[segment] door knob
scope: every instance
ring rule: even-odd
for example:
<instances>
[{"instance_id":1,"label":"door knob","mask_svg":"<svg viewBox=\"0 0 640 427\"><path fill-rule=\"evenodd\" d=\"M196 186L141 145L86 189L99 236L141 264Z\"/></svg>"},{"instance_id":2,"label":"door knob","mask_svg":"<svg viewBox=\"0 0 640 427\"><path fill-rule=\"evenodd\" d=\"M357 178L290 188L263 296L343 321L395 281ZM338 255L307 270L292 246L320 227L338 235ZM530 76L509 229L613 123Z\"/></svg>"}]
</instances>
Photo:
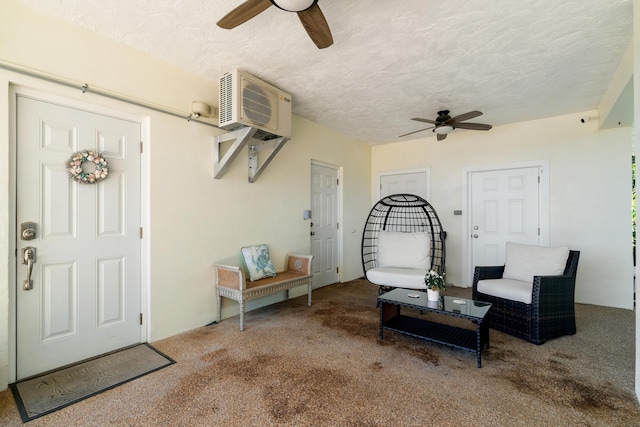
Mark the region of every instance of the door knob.
<instances>
[{"instance_id":1,"label":"door knob","mask_svg":"<svg viewBox=\"0 0 640 427\"><path fill-rule=\"evenodd\" d=\"M478 234L474 234L473 237L473 238L477 239L478 238Z\"/></svg>"},{"instance_id":2,"label":"door knob","mask_svg":"<svg viewBox=\"0 0 640 427\"><path fill-rule=\"evenodd\" d=\"M33 289L33 282L31 278L33 267L33 265L36 261L36 248L29 246L24 248L23 249L23 262L27 267L27 277L25 281L24 279L23 286L23 290L27 291Z\"/></svg>"},{"instance_id":3,"label":"door knob","mask_svg":"<svg viewBox=\"0 0 640 427\"><path fill-rule=\"evenodd\" d=\"M312 230L310 233L311 236L314 236L315 234L314 230L313 232Z\"/></svg>"}]
</instances>

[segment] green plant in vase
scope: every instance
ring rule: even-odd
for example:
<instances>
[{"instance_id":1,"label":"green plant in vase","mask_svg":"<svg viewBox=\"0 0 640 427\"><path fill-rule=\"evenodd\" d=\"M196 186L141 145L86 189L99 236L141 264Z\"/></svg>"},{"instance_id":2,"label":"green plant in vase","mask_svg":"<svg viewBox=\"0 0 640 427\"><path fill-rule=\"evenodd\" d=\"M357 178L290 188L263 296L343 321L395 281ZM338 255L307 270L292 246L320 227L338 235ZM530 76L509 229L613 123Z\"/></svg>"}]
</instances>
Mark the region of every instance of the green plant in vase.
<instances>
[{"instance_id":1,"label":"green plant in vase","mask_svg":"<svg viewBox=\"0 0 640 427\"><path fill-rule=\"evenodd\" d=\"M426 274L424 279L427 290L428 295L428 299L432 301L439 299L439 295L440 291L444 292L446 289L445 285L444 274L439 274L433 270L429 270Z\"/></svg>"},{"instance_id":2,"label":"green plant in vase","mask_svg":"<svg viewBox=\"0 0 640 427\"><path fill-rule=\"evenodd\" d=\"M427 289L436 290L440 290L444 291L446 288L445 286L444 273L441 275L433 270L429 270L425 276L425 284Z\"/></svg>"}]
</instances>

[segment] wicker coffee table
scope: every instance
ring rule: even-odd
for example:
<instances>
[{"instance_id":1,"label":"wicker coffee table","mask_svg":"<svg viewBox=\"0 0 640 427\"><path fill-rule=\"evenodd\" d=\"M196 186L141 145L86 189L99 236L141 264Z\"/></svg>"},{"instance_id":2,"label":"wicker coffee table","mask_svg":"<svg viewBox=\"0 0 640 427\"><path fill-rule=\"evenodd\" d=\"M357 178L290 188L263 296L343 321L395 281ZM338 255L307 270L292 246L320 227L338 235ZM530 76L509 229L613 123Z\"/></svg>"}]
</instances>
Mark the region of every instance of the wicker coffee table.
<instances>
[{"instance_id":1,"label":"wicker coffee table","mask_svg":"<svg viewBox=\"0 0 640 427\"><path fill-rule=\"evenodd\" d=\"M438 301L427 301L427 293L397 288L378 297L377 304L380 310L380 322L379 339L383 340L383 330L388 330L476 353L477 357L477 367L481 368L481 348L489 348L489 323L487 315L491 307L490 303L482 302L468 299L444 296ZM422 312L431 312L446 316L450 316L469 320L477 325L474 330L444 324L411 316L403 315L399 312L401 307L406 307L418 310Z\"/></svg>"}]
</instances>

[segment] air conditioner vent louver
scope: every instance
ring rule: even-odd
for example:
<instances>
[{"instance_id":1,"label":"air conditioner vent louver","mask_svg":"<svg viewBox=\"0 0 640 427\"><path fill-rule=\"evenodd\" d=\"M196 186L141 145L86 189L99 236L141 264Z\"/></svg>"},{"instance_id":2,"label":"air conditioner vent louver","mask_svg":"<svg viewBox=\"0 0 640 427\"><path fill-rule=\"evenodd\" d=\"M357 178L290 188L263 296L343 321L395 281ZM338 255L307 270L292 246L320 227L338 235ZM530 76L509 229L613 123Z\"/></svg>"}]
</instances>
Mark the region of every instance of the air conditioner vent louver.
<instances>
[{"instance_id":1,"label":"air conditioner vent louver","mask_svg":"<svg viewBox=\"0 0 640 427\"><path fill-rule=\"evenodd\" d=\"M219 126L224 129L232 130L245 126L250 126L274 135L291 137L291 95L239 70L235 70L220 77L220 91Z\"/></svg>"},{"instance_id":2,"label":"air conditioner vent louver","mask_svg":"<svg viewBox=\"0 0 640 427\"><path fill-rule=\"evenodd\" d=\"M219 118L220 122L225 122L229 121L233 119L232 100L233 93L232 88L232 74L227 74L222 77L220 83L220 95Z\"/></svg>"},{"instance_id":3,"label":"air conditioner vent louver","mask_svg":"<svg viewBox=\"0 0 640 427\"><path fill-rule=\"evenodd\" d=\"M273 114L270 99L277 99L277 93L268 94L261 88L254 84L250 83L243 87L242 94L243 104L242 106L245 116L253 123L260 126L267 126Z\"/></svg>"}]
</instances>

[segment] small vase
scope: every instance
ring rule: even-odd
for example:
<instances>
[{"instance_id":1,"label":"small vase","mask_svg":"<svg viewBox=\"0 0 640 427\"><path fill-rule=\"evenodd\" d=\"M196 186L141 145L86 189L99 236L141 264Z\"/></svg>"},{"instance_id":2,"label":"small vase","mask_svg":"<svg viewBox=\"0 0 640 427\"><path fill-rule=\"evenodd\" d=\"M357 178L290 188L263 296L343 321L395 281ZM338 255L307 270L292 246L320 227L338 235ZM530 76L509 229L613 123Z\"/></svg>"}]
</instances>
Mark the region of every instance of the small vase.
<instances>
[{"instance_id":1,"label":"small vase","mask_svg":"<svg viewBox=\"0 0 640 427\"><path fill-rule=\"evenodd\" d=\"M439 299L439 291L438 289L434 290L430 289L427 289L427 293L428 301L438 301Z\"/></svg>"}]
</instances>

